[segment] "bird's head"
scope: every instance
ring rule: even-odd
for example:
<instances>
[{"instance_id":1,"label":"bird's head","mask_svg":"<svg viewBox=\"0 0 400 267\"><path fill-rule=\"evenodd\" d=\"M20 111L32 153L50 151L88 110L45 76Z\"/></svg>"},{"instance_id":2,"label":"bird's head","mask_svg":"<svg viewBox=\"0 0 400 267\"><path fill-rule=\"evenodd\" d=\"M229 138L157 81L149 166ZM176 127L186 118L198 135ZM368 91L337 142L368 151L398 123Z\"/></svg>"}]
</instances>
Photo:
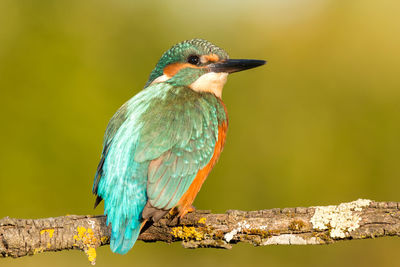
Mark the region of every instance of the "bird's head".
<instances>
[{"instance_id":1,"label":"bird's head","mask_svg":"<svg viewBox=\"0 0 400 267\"><path fill-rule=\"evenodd\" d=\"M235 59L230 59L227 53L222 49L205 40L199 39L192 39L177 44L164 53L157 64L155 68L151 73L148 81L145 87L155 83L165 82L177 86L187 86L193 90L201 92L209 92L214 93L217 97L221 97L223 87L226 82L228 74L260 66L267 63L263 60Z\"/></svg>"}]
</instances>

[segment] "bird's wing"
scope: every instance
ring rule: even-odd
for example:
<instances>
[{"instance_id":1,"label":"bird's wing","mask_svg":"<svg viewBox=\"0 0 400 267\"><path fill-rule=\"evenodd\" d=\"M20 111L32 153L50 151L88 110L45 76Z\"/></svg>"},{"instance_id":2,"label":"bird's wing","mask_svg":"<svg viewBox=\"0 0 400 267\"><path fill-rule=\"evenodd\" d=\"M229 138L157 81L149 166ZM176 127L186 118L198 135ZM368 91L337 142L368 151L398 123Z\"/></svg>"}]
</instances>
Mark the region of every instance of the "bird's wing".
<instances>
[{"instance_id":1,"label":"bird's wing","mask_svg":"<svg viewBox=\"0 0 400 267\"><path fill-rule=\"evenodd\" d=\"M141 222L141 213L147 201L146 191L147 185L147 173L149 162L137 162L134 158L136 151L142 124L140 119L142 115L147 112L154 96L157 96L158 88L150 87L143 90L131 99L120 108L108 124L104 139L102 158L101 158L96 175L93 187L93 192L98 196L98 200L105 199L104 212L107 216L107 226L111 223L112 227L110 245L113 252L124 254L133 246L139 234Z\"/></svg>"},{"instance_id":2,"label":"bird's wing","mask_svg":"<svg viewBox=\"0 0 400 267\"><path fill-rule=\"evenodd\" d=\"M122 106L118 110L114 115L110 121L107 127L104 137L103 144L103 148L100 161L98 165L93 186L92 190L93 194L97 194L99 182L102 176L105 160L107 156L110 145L115 135L122 124L126 121L127 117L128 109L127 111L128 102ZM94 207L95 207L101 202L102 198L98 194Z\"/></svg>"},{"instance_id":3,"label":"bird's wing","mask_svg":"<svg viewBox=\"0 0 400 267\"><path fill-rule=\"evenodd\" d=\"M111 120L106 131L102 160L100 162L93 189L97 195L105 200L104 210L107 215L107 223L112 223L111 249L115 252L124 254L132 247L139 233L142 220L142 212L147 202L154 207L161 209L168 209L175 206L192 182L198 171L208 164L213 154L218 135L218 125L222 115L219 103L215 96L198 97L194 91L187 89L177 94L164 84L151 86L143 90L124 105Z\"/></svg>"},{"instance_id":4,"label":"bird's wing","mask_svg":"<svg viewBox=\"0 0 400 267\"><path fill-rule=\"evenodd\" d=\"M150 160L148 171L147 194L149 204L154 208L166 211L176 206L178 202L194 180L198 172L208 164L213 156L216 143L218 139L218 131L220 120L224 120L226 115L221 102L214 95L209 95L208 98L203 97L195 100L181 102L180 105L172 105L148 114L152 118L144 121L150 122L142 128L142 133L139 139L140 141L136 151L135 160L141 162ZM143 218L151 217L145 209L143 212Z\"/></svg>"}]
</instances>

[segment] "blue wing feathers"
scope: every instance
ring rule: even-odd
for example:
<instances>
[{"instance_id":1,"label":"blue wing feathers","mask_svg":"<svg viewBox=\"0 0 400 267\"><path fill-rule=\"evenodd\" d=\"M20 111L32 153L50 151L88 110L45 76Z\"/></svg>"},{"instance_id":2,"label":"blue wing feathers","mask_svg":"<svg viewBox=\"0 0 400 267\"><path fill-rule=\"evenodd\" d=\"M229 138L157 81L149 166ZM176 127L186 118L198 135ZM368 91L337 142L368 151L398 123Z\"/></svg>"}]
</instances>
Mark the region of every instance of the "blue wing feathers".
<instances>
[{"instance_id":1,"label":"blue wing feathers","mask_svg":"<svg viewBox=\"0 0 400 267\"><path fill-rule=\"evenodd\" d=\"M207 101L188 88L174 88L165 84L155 84L145 89L122 106L118 112L114 115L107 128L104 140L104 147L101 159L93 187L93 192L105 200L104 212L107 216L107 223L112 225L111 240L110 244L113 252L124 254L133 246L139 234L142 221L142 212L148 201L154 208L167 210L173 208L190 186L198 171L209 162L213 154L218 134L218 125L219 117L214 96ZM185 102L175 103L177 95L184 95ZM169 94L169 90L184 90L179 94Z\"/></svg>"}]
</instances>

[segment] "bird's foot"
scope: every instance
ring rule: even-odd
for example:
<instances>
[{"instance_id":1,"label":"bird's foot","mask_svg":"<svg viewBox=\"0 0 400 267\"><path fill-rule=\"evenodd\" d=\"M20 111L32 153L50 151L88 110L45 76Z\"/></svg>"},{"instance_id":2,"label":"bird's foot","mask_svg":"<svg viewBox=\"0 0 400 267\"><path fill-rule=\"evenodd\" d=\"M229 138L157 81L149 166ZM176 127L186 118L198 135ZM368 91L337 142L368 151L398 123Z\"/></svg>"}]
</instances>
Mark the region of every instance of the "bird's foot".
<instances>
[{"instance_id":1,"label":"bird's foot","mask_svg":"<svg viewBox=\"0 0 400 267\"><path fill-rule=\"evenodd\" d=\"M179 218L181 219L188 213L194 212L196 210L194 206L193 205L189 205L191 206L184 207L179 210Z\"/></svg>"},{"instance_id":2,"label":"bird's foot","mask_svg":"<svg viewBox=\"0 0 400 267\"><path fill-rule=\"evenodd\" d=\"M174 216L176 216L178 214L178 210L177 207L173 207L175 208L170 209L169 213L168 211L169 215Z\"/></svg>"}]
</instances>

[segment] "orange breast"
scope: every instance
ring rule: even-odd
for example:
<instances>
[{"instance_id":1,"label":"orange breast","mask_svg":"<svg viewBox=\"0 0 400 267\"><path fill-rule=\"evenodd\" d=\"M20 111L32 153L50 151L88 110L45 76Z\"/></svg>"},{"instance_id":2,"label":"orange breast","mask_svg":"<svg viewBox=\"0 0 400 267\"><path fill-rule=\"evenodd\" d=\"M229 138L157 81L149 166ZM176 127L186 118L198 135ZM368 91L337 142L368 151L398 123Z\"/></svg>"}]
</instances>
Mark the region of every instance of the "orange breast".
<instances>
[{"instance_id":1,"label":"orange breast","mask_svg":"<svg viewBox=\"0 0 400 267\"><path fill-rule=\"evenodd\" d=\"M208 164L199 171L196 176L192 183L188 189L179 201L177 205L179 212L180 217L184 216L190 209L191 211L191 206L201 187L203 183L219 158L225 142L226 133L227 129L227 124L226 122L218 126L218 139L215 146L213 156Z\"/></svg>"}]
</instances>

